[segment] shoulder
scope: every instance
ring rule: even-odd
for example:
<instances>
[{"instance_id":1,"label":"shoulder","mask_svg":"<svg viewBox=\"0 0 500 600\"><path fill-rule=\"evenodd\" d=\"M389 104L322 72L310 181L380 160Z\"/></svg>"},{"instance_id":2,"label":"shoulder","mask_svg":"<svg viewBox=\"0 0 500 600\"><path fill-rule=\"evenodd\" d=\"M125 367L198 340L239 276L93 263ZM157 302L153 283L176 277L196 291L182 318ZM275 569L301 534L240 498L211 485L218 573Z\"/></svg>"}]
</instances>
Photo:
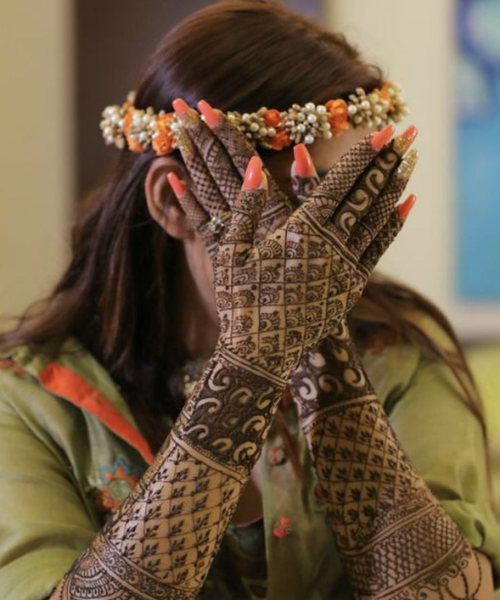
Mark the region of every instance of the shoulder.
<instances>
[{"instance_id":1,"label":"shoulder","mask_svg":"<svg viewBox=\"0 0 500 600\"><path fill-rule=\"evenodd\" d=\"M376 326L368 327L369 334L365 336L360 347L361 356L369 377L387 413L391 412L397 402L411 390L413 399L418 400L420 394L442 394L445 389L448 395L465 402L467 396L465 389L474 396L468 371L455 339L436 319L422 311L409 310L404 313L404 319L416 334L412 340L404 339L386 326Z\"/></svg>"}]
</instances>

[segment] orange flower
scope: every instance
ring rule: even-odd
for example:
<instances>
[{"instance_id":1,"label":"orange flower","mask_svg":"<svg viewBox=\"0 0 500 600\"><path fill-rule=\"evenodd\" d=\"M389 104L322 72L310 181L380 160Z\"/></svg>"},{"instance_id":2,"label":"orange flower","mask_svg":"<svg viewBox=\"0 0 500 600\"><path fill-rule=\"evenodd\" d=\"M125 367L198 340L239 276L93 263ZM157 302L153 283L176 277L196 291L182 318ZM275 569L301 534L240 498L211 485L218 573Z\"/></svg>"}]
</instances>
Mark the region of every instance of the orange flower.
<instances>
[{"instance_id":1,"label":"orange flower","mask_svg":"<svg viewBox=\"0 0 500 600\"><path fill-rule=\"evenodd\" d=\"M331 125L331 131L334 136L339 136L343 131L348 130L350 126L348 120L349 116L347 104L342 98L328 101L325 105L330 115L328 120Z\"/></svg>"},{"instance_id":2,"label":"orange flower","mask_svg":"<svg viewBox=\"0 0 500 600\"><path fill-rule=\"evenodd\" d=\"M142 144L136 140L131 138L130 136L126 136L127 141L129 149L133 152L137 153L141 153L144 152L145 148L143 144Z\"/></svg>"},{"instance_id":3,"label":"orange flower","mask_svg":"<svg viewBox=\"0 0 500 600\"><path fill-rule=\"evenodd\" d=\"M292 142L291 142L288 131L284 128L279 130L278 130L275 136L270 138L266 139L266 142L275 150L281 150L285 147L290 146Z\"/></svg>"},{"instance_id":4,"label":"orange flower","mask_svg":"<svg viewBox=\"0 0 500 600\"><path fill-rule=\"evenodd\" d=\"M389 102L388 111L392 110L394 108L394 104L391 99L391 97L387 90L387 88L391 88L391 83L389 82L384 82L382 87L383 89L382 90L376 89L375 88L374 92L379 94L381 97Z\"/></svg>"},{"instance_id":5,"label":"orange flower","mask_svg":"<svg viewBox=\"0 0 500 600\"><path fill-rule=\"evenodd\" d=\"M128 133L132 124L132 114L129 110L129 112L127 112L124 118L124 124L123 129L124 133Z\"/></svg>"},{"instance_id":6,"label":"orange flower","mask_svg":"<svg viewBox=\"0 0 500 600\"><path fill-rule=\"evenodd\" d=\"M282 119L281 115L279 111L275 109L271 109L266 111L264 115L264 119L267 125L271 127L276 127L281 123Z\"/></svg>"},{"instance_id":7,"label":"orange flower","mask_svg":"<svg viewBox=\"0 0 500 600\"><path fill-rule=\"evenodd\" d=\"M170 153L173 149L173 138L171 130L171 124L174 117L174 113L169 113L164 115L160 115L157 120L156 131L160 134L153 139L152 145L157 155L162 156Z\"/></svg>"}]
</instances>

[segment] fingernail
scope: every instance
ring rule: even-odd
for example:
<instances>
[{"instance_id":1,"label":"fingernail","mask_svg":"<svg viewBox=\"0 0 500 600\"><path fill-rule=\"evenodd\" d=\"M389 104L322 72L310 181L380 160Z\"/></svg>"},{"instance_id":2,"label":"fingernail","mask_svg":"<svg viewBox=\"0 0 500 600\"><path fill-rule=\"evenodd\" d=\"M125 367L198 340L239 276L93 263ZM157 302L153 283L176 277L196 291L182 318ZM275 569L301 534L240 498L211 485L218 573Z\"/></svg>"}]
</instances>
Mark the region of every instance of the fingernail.
<instances>
[{"instance_id":1,"label":"fingernail","mask_svg":"<svg viewBox=\"0 0 500 600\"><path fill-rule=\"evenodd\" d=\"M393 143L395 151L401 156L403 156L412 144L416 137L418 133L418 129L413 125L411 125L400 135L395 138Z\"/></svg>"},{"instance_id":2,"label":"fingernail","mask_svg":"<svg viewBox=\"0 0 500 600\"><path fill-rule=\"evenodd\" d=\"M293 148L295 160L295 170L297 175L301 177L313 177L316 173L314 165L311 158L310 154L305 145L302 143L297 145Z\"/></svg>"},{"instance_id":3,"label":"fingernail","mask_svg":"<svg viewBox=\"0 0 500 600\"><path fill-rule=\"evenodd\" d=\"M382 149L385 144L390 140L395 131L395 127L392 125L388 125L380 131L372 135L371 143L373 148L378 151Z\"/></svg>"},{"instance_id":4,"label":"fingernail","mask_svg":"<svg viewBox=\"0 0 500 600\"><path fill-rule=\"evenodd\" d=\"M408 153L404 158L396 171L396 175L403 183L409 180L417 163L419 156L419 152L415 149L411 149Z\"/></svg>"},{"instance_id":5,"label":"fingernail","mask_svg":"<svg viewBox=\"0 0 500 600\"><path fill-rule=\"evenodd\" d=\"M215 128L219 122L220 116L217 112L209 103L204 100L200 100L197 104L200 111L204 117L207 124L211 129Z\"/></svg>"},{"instance_id":6,"label":"fingernail","mask_svg":"<svg viewBox=\"0 0 500 600\"><path fill-rule=\"evenodd\" d=\"M187 103L181 98L176 98L172 103L174 109L176 113L180 118L184 117L189 109L189 107Z\"/></svg>"},{"instance_id":7,"label":"fingernail","mask_svg":"<svg viewBox=\"0 0 500 600\"><path fill-rule=\"evenodd\" d=\"M399 217L403 220L407 218L414 205L416 201L416 196L412 193L403 203L398 206Z\"/></svg>"},{"instance_id":8,"label":"fingernail","mask_svg":"<svg viewBox=\"0 0 500 600\"><path fill-rule=\"evenodd\" d=\"M185 185L177 176L174 172L168 172L167 177L168 181L174 192L177 197L179 197L183 195L186 189Z\"/></svg>"},{"instance_id":9,"label":"fingernail","mask_svg":"<svg viewBox=\"0 0 500 600\"><path fill-rule=\"evenodd\" d=\"M262 162L260 158L254 155L250 160L245 173L244 182L243 187L248 190L255 190L260 188L262 181Z\"/></svg>"}]
</instances>

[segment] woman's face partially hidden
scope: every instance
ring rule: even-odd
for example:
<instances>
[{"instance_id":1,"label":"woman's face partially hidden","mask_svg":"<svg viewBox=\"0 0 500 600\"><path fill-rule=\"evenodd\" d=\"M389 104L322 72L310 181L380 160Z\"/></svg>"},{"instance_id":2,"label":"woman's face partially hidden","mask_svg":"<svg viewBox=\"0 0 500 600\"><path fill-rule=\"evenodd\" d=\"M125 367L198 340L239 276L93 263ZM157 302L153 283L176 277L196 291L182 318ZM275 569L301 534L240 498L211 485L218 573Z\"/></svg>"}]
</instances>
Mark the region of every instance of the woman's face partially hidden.
<instances>
[{"instance_id":1,"label":"woman's face partially hidden","mask_svg":"<svg viewBox=\"0 0 500 600\"><path fill-rule=\"evenodd\" d=\"M217 315L213 285L213 267L202 240L198 236L185 247L190 271L200 296L203 300L207 312L217 319ZM326 140L321 139L308 146L313 162L321 179L343 154L370 132L370 129L350 129L337 138ZM293 150L289 148L269 155L264 158L264 163L280 188L288 195L292 196L291 177L291 168L293 160Z\"/></svg>"},{"instance_id":2,"label":"woman's face partially hidden","mask_svg":"<svg viewBox=\"0 0 500 600\"><path fill-rule=\"evenodd\" d=\"M307 147L320 178L322 178L339 159L346 152L366 135L370 133L369 129L361 128L356 129L350 129L338 137L327 140L321 139L317 140L311 145ZM290 171L293 160L293 150L289 148L282 151L271 154L264 159L265 164L268 169L280 188L288 195L292 196L291 177Z\"/></svg>"}]
</instances>

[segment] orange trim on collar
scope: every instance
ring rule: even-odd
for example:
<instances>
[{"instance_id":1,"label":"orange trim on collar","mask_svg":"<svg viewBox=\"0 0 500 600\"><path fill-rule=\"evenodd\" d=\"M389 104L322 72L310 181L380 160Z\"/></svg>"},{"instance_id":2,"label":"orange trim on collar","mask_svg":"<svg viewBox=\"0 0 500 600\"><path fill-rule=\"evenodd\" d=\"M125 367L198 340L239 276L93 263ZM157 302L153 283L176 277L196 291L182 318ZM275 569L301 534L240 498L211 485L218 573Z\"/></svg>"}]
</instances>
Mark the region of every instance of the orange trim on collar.
<instances>
[{"instance_id":1,"label":"orange trim on collar","mask_svg":"<svg viewBox=\"0 0 500 600\"><path fill-rule=\"evenodd\" d=\"M154 457L147 441L135 427L100 393L89 385L83 378L67 368L57 363L49 363L39 374L40 380L46 389L53 393L66 399L75 405L97 416L111 431L134 447L150 465Z\"/></svg>"}]
</instances>

